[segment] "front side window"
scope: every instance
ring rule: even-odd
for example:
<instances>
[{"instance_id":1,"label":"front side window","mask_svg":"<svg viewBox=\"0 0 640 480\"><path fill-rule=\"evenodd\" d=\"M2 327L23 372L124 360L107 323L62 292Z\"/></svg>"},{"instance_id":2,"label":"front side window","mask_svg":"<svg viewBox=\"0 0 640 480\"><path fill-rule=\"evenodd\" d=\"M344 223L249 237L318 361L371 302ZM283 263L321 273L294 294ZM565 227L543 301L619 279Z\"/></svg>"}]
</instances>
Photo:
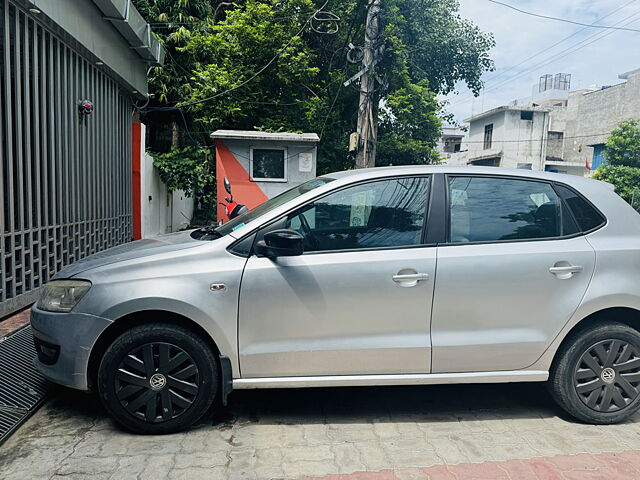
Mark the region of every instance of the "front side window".
<instances>
[{"instance_id":1,"label":"front side window","mask_svg":"<svg viewBox=\"0 0 640 480\"><path fill-rule=\"evenodd\" d=\"M425 219L426 204L429 185L429 177L413 177L377 181L353 186L328 195L290 214L285 223L285 228L293 228L305 237L305 251L329 251L419 245L422 240L422 230Z\"/></svg>"},{"instance_id":2,"label":"front side window","mask_svg":"<svg viewBox=\"0 0 640 480\"><path fill-rule=\"evenodd\" d=\"M455 243L484 242L551 238L575 233L577 229L574 225L569 223L572 219L567 215L563 226L562 204L551 185L547 183L525 180L483 177L453 177L448 180L449 196L449 224L450 242Z\"/></svg>"},{"instance_id":3,"label":"front side window","mask_svg":"<svg viewBox=\"0 0 640 480\"><path fill-rule=\"evenodd\" d=\"M286 159L287 161L286 149L271 149L251 148L251 176L252 180L272 181L286 181Z\"/></svg>"}]
</instances>

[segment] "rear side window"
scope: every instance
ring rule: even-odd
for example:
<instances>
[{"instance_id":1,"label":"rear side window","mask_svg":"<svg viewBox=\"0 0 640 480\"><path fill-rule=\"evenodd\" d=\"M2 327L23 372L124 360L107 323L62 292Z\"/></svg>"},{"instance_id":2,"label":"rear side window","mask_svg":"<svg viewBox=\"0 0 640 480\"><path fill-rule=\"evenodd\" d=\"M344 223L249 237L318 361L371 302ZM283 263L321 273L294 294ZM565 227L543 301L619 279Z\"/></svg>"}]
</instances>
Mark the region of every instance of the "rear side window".
<instances>
[{"instance_id":1,"label":"rear side window","mask_svg":"<svg viewBox=\"0 0 640 480\"><path fill-rule=\"evenodd\" d=\"M603 216L588 202L583 198L572 190L562 185L556 185L556 189L568 205L572 212L580 228L584 232L589 231L599 227L604 224L605 220Z\"/></svg>"},{"instance_id":2,"label":"rear side window","mask_svg":"<svg viewBox=\"0 0 640 480\"><path fill-rule=\"evenodd\" d=\"M451 177L449 181L449 225L450 243L484 242L549 238L559 237L575 232L576 227L563 220L562 203L550 184L542 182L514 179L483 177Z\"/></svg>"}]
</instances>

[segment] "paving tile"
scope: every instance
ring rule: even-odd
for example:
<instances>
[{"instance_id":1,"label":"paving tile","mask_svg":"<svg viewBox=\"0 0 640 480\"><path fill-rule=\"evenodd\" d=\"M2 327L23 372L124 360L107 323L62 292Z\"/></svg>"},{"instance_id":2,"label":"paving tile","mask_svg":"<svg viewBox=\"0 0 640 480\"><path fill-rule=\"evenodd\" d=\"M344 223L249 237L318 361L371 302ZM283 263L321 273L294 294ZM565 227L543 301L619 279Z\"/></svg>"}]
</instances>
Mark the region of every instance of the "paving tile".
<instances>
[{"instance_id":1,"label":"paving tile","mask_svg":"<svg viewBox=\"0 0 640 480\"><path fill-rule=\"evenodd\" d=\"M139 436L123 431L108 417L95 399L83 394L65 391L55 396L0 448L0 478L4 480L81 478L83 474L111 480L139 479L288 480L307 478L341 480L528 480L607 479L640 480L640 415L622 425L592 426L569 421L547 402L523 401L523 391L533 392L532 387L489 385L485 386L456 386L456 401L447 403L452 387L349 389L337 396L333 390L297 391L234 391L230 406L214 421L208 420L184 433L162 436Z\"/></svg>"}]
</instances>

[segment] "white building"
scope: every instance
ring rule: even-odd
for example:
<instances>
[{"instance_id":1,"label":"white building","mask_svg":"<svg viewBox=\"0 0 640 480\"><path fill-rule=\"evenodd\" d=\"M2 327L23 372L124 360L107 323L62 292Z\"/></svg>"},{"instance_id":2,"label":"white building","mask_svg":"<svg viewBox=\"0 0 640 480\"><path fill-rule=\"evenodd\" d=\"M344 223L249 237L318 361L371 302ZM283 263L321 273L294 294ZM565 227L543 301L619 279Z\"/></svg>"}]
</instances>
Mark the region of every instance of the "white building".
<instances>
[{"instance_id":1,"label":"white building","mask_svg":"<svg viewBox=\"0 0 640 480\"><path fill-rule=\"evenodd\" d=\"M442 128L442 134L437 146L438 152L443 163L451 165L466 165L467 163L466 159L467 155L466 132L458 127L446 126Z\"/></svg>"},{"instance_id":2,"label":"white building","mask_svg":"<svg viewBox=\"0 0 640 480\"><path fill-rule=\"evenodd\" d=\"M473 116L464 121L469 124L468 138L463 140L467 152L462 154L442 154L443 161L448 164L464 164L540 170L578 175L588 175L602 163L605 142L611 132L621 121L632 118L640 118L640 69L619 75L620 79L625 81L613 86L596 87L570 92L570 74L544 75L530 97Z\"/></svg>"}]
</instances>

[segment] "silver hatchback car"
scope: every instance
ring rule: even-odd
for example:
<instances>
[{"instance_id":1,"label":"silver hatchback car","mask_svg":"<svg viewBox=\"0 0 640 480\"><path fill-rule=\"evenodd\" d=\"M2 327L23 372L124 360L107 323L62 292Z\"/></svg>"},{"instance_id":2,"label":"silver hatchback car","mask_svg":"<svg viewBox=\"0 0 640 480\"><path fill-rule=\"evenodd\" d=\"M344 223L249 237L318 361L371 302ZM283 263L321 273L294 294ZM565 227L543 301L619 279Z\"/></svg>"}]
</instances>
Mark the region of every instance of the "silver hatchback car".
<instances>
[{"instance_id":1,"label":"silver hatchback car","mask_svg":"<svg viewBox=\"0 0 640 480\"><path fill-rule=\"evenodd\" d=\"M640 215L612 191L609 184L573 176L491 168L419 166L349 171L320 177L287 191L221 226L131 243L94 255L63 269L45 288L31 316L39 370L52 381L81 390L96 390L106 409L125 427L142 433L168 433L187 427L208 411L216 398L223 405L232 389L548 381L549 389L562 408L581 421L603 424L621 421L640 408Z\"/></svg>"}]
</instances>

